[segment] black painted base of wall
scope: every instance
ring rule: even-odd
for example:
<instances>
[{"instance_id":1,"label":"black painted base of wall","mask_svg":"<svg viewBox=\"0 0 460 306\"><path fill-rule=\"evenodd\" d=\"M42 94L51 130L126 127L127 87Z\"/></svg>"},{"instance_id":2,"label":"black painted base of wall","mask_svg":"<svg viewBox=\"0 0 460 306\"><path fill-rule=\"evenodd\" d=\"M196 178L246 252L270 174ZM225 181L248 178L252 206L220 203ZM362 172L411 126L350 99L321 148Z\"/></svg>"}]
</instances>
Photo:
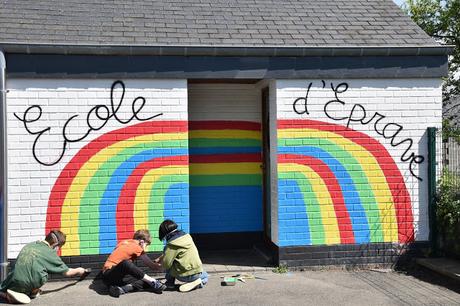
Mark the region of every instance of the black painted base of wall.
<instances>
[{"instance_id":1,"label":"black painted base of wall","mask_svg":"<svg viewBox=\"0 0 460 306\"><path fill-rule=\"evenodd\" d=\"M238 232L236 233L226 233L204 234L191 234L199 250L220 250L243 249L252 249L257 244L261 243L263 240L263 232ZM82 267L87 268L91 268L93 272L89 276L88 278L93 278L98 274L110 254L101 254L98 255L61 256L63 260L70 268ZM151 275L155 275L146 267L141 260L137 260L136 264ZM161 252L149 252L149 257L153 259L161 255ZM58 280L66 278L59 275L52 275L50 279ZM15 260L9 260L10 263L9 268L10 270L14 266ZM162 273L157 274L162 276Z\"/></svg>"},{"instance_id":2,"label":"black painted base of wall","mask_svg":"<svg viewBox=\"0 0 460 306\"><path fill-rule=\"evenodd\" d=\"M278 253L279 255L279 264L291 267L331 266L345 266L349 267L371 265L391 265L396 267L399 265L403 266L416 256L422 256L429 248L429 242L416 242L408 244L388 243L353 244L351 245L333 245L311 246L285 247L279 247Z\"/></svg>"},{"instance_id":3,"label":"black painted base of wall","mask_svg":"<svg viewBox=\"0 0 460 306\"><path fill-rule=\"evenodd\" d=\"M272 243L263 243L263 236L261 232L246 233L206 234L192 234L199 250L216 250L249 249L256 248L265 252L272 258L271 263L275 266L286 265L292 268L299 267L344 266L351 268L355 266L391 266L396 268L406 266L413 257L420 257L427 253L430 246L429 242L416 242L408 244L384 243L342 245L300 246L288 247L279 247ZM65 256L61 257L68 266L73 268L82 266L94 270L88 278L93 278L98 274L109 254L95 255ZM156 275L143 264L141 260L137 260L136 264L151 275ZM153 259L161 255L160 251L147 254ZM52 275L50 279L57 280L64 279L63 275ZM14 266L15 260L10 260L10 269ZM155 276L164 276L161 272Z\"/></svg>"},{"instance_id":4,"label":"black painted base of wall","mask_svg":"<svg viewBox=\"0 0 460 306\"><path fill-rule=\"evenodd\" d=\"M92 273L88 276L88 280L89 279L95 278L102 268L109 255L110 254L102 254L98 255L89 255L67 256L61 256L61 258L68 267L73 268L81 267L86 268L92 268ZM136 260L136 265L138 266L150 275L154 275L150 269L144 265L141 260ZM50 277L51 280L61 280L65 279L70 280L62 275L51 274ZM161 252L148 252L149 256L152 260L161 255ZM13 268L16 260L10 260L9 271ZM158 273L158 275L163 275L163 273Z\"/></svg>"}]
</instances>

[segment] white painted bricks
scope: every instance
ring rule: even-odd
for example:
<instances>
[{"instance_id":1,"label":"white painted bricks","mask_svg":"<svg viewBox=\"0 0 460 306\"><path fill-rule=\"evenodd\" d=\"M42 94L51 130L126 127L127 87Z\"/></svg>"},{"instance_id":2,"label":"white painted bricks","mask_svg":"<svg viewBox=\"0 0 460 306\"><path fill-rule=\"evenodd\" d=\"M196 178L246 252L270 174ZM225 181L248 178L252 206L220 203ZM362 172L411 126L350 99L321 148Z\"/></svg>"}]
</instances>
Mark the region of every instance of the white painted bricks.
<instances>
[{"instance_id":1,"label":"white painted bricks","mask_svg":"<svg viewBox=\"0 0 460 306\"><path fill-rule=\"evenodd\" d=\"M68 144L61 161L53 166L40 165L32 156L32 146L37 136L27 133L22 122L15 118L14 113L21 117L28 107L39 105L42 109L42 114L39 120L30 125L32 131L40 131L50 126L50 132L45 134L37 144L41 159L48 162L56 159L62 146L62 128L71 115L79 115L69 124L68 135L75 138L81 137L88 130L86 115L94 106L103 104L110 108L110 91L114 80L80 80L47 79L43 80L29 79L9 79L7 83L8 123L8 182L9 216L8 220L9 234L8 258L14 258L25 243L43 238L45 234L45 224L49 195L56 179L65 165L81 148L95 138L112 130L127 126L111 118L103 128L97 131L92 131L81 141ZM163 115L152 120L187 120L187 80L123 80L126 87L123 102L117 114L125 121L132 116L131 104L135 98L141 96L147 101L138 116L145 118L157 113L163 113ZM121 100L121 89L114 92L114 99ZM37 112L32 112L29 118L37 117ZM131 124L140 123L135 117Z\"/></svg>"},{"instance_id":2,"label":"white painted bricks","mask_svg":"<svg viewBox=\"0 0 460 306\"><path fill-rule=\"evenodd\" d=\"M349 122L349 128L362 132L375 139L384 145L395 161L404 178L411 197L416 240L428 240L427 157L427 145L426 128L431 127L441 128L442 117L441 79L406 79L384 80L328 80L319 80L276 80L277 115L277 119L312 119L347 126L349 115L357 120ZM391 139L386 139L374 130L374 122L367 124L363 124L358 120L364 116L363 111L358 107L353 115L351 115L352 110L355 104L359 104L365 109L367 121L377 112L385 116L379 124L395 123L404 127L396 140L413 139L413 144L407 155L412 152L416 155L422 155L425 159L424 163L413 166L413 170L416 175L424 179L423 182L419 181L410 173L409 162L402 162L401 158L408 146L407 145L391 146ZM310 83L312 84L308 97L308 114L297 114L293 108L293 102L300 97L305 97ZM344 104L336 103L330 105L326 114L324 107L327 102L336 99L334 92L331 88L331 82L335 86L343 82L348 83L348 90L337 96ZM299 110L304 110L302 101L298 106ZM336 118L343 118L343 120L333 120L326 115Z\"/></svg>"}]
</instances>

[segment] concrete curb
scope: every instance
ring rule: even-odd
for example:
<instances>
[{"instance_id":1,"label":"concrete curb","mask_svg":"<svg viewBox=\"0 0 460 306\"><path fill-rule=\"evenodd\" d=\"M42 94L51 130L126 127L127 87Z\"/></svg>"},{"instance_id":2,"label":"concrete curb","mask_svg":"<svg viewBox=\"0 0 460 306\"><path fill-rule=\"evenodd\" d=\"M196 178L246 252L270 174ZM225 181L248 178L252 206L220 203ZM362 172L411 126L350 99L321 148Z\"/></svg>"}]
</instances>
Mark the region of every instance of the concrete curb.
<instances>
[{"instance_id":1,"label":"concrete curb","mask_svg":"<svg viewBox=\"0 0 460 306\"><path fill-rule=\"evenodd\" d=\"M226 265L218 265L204 264L203 267L206 272L214 274L225 273L249 272L259 272L270 271L274 269L274 267L268 267L252 266L248 266Z\"/></svg>"}]
</instances>

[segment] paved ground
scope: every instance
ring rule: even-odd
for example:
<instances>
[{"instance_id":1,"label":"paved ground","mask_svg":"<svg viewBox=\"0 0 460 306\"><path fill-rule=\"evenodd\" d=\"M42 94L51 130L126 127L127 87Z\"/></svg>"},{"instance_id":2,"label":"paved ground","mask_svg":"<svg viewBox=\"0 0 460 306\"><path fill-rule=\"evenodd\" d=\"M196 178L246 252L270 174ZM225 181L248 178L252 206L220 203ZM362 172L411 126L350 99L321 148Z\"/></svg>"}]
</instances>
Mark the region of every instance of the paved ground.
<instances>
[{"instance_id":1,"label":"paved ground","mask_svg":"<svg viewBox=\"0 0 460 306\"><path fill-rule=\"evenodd\" d=\"M40 297L32 302L32 305L65 305L69 306L78 305L209 305L321 305L460 305L460 294L452 290L425 282L414 277L394 272L354 271L320 271L290 272L286 274L277 274L267 271L258 271L254 274L266 280L248 280L246 284L240 282L234 287L221 287L219 274L212 274L210 281L206 288L193 291L189 293L171 292L165 292L161 295L145 292L134 293L122 296L118 299L112 298L104 293L104 288L100 283L87 280L79 283L61 282L48 283L43 289L48 291ZM55 291L64 285L68 286L61 290Z\"/></svg>"},{"instance_id":2,"label":"paved ground","mask_svg":"<svg viewBox=\"0 0 460 306\"><path fill-rule=\"evenodd\" d=\"M446 258L417 258L416 263L430 270L435 271L438 273L448 277L456 281L460 282L460 261L452 259Z\"/></svg>"}]
</instances>

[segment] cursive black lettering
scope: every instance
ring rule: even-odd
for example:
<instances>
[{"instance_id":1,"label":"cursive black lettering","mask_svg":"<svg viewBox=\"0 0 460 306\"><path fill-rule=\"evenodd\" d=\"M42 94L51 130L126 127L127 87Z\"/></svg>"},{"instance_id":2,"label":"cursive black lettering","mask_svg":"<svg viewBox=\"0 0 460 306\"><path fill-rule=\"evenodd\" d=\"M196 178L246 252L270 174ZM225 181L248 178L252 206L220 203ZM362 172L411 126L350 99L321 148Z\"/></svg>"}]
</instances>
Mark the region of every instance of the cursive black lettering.
<instances>
[{"instance_id":1,"label":"cursive black lettering","mask_svg":"<svg viewBox=\"0 0 460 306\"><path fill-rule=\"evenodd\" d=\"M331 115L330 114L328 108L330 104L337 103L341 104L343 107L345 104L345 103L341 101L333 100L329 101L324 105L324 112L327 117L333 120L337 121L341 121L347 119L347 117L334 117Z\"/></svg>"},{"instance_id":2,"label":"cursive black lettering","mask_svg":"<svg viewBox=\"0 0 460 306\"><path fill-rule=\"evenodd\" d=\"M87 131L85 131L84 135L78 138L72 139L71 139L68 137L67 128L70 122L72 122L73 119L78 117L78 115L74 115L70 117L65 123L62 130L62 135L65 141L71 143L78 142L86 138L89 134L91 130L92 129L88 129Z\"/></svg>"},{"instance_id":3,"label":"cursive black lettering","mask_svg":"<svg viewBox=\"0 0 460 306\"><path fill-rule=\"evenodd\" d=\"M138 115L141 111L143 107L144 107L146 102L145 98L141 97L138 97L133 101L132 106L133 117L140 121L145 121L150 120L161 115L162 115L162 113L153 115L153 116L145 118L140 118ZM136 106L136 102L141 100L141 104L138 106Z\"/></svg>"},{"instance_id":4,"label":"cursive black lettering","mask_svg":"<svg viewBox=\"0 0 460 306\"><path fill-rule=\"evenodd\" d=\"M352 109L349 116L348 115L347 127L349 127L350 123L353 122L362 122L366 117L366 112L365 108L361 105L359 104L355 104ZM357 112L360 112L357 117L356 114Z\"/></svg>"},{"instance_id":5,"label":"cursive black lettering","mask_svg":"<svg viewBox=\"0 0 460 306\"><path fill-rule=\"evenodd\" d=\"M125 87L124 83L118 80L113 83L111 88L110 99L111 103L112 115L119 123L125 124L129 123L132 119L132 117L126 121L124 121L116 115L122 105L125 93ZM121 85L122 90L120 99L119 100L118 104L115 105L114 96L115 90L117 86L117 85Z\"/></svg>"},{"instance_id":6,"label":"cursive black lettering","mask_svg":"<svg viewBox=\"0 0 460 306\"><path fill-rule=\"evenodd\" d=\"M383 131L385 128L384 126L381 132L380 129L379 131L378 125L380 122L382 120L386 118L386 116L379 114L380 119L379 117L374 123L374 129L376 132L378 134L382 136L384 135L383 132Z\"/></svg>"},{"instance_id":7,"label":"cursive black lettering","mask_svg":"<svg viewBox=\"0 0 460 306\"><path fill-rule=\"evenodd\" d=\"M348 87L348 84L344 83L340 83L335 88L332 82L331 83L331 88L334 93L335 99L333 100L328 101L324 106L323 110L326 116L331 119L337 121L341 121L347 119L347 116L343 117L335 118L329 113L328 108L330 104L337 103L341 104L343 107L345 104L345 102L341 100L338 96L338 94L347 91ZM325 84L324 80L322 80L323 84L323 88L325 88Z\"/></svg>"},{"instance_id":8,"label":"cursive black lettering","mask_svg":"<svg viewBox=\"0 0 460 306\"><path fill-rule=\"evenodd\" d=\"M353 122L358 122L362 125L367 125L373 123L372 127L377 134L381 135L385 139L389 139L392 147L407 145L407 147L400 158L402 162L409 162L410 174L422 182L422 179L414 173L413 167L424 162L424 157L420 155L415 155L415 153L411 151L413 144L413 140L410 138L406 138L398 142L397 138L403 130L403 126L396 123L385 123L386 116L378 112L376 112L369 118L365 107L361 104L357 103L353 105L350 112L346 112L347 116L336 116L337 109L332 110L331 108L335 106L342 107L342 112L345 112L346 102L341 99L339 95L346 92L349 88L348 84L344 82L340 83L336 86L331 81L330 87L334 95L335 99L330 100L324 104L323 110L325 115L330 119L337 121L342 121L346 120L346 126L348 129ZM295 112L300 115L305 114L309 115L307 104L311 87L313 83L310 81L307 91L306 96L297 98L293 103L293 107ZM322 89L326 88L326 82L322 79ZM298 103L303 101L302 108L298 109Z\"/></svg>"},{"instance_id":9,"label":"cursive black lettering","mask_svg":"<svg viewBox=\"0 0 460 306\"><path fill-rule=\"evenodd\" d=\"M392 139L391 142L393 143L396 137L403 129L404 128L400 125L395 123L389 123L383 128L382 133L382 135L387 139ZM387 132L391 128L389 127L394 127L392 126L396 127L396 130ZM390 133L392 134L389 134Z\"/></svg>"},{"instance_id":10,"label":"cursive black lettering","mask_svg":"<svg viewBox=\"0 0 460 306\"><path fill-rule=\"evenodd\" d=\"M64 124L61 132L62 140L58 156L54 161L50 162L43 161L38 155L37 145L43 135L51 130L51 126L36 131L30 126L35 122L39 121L43 113L42 108L38 105L30 106L24 113L22 117L14 113L15 117L22 122L27 132L32 135L37 135L34 141L32 148L33 155L36 161L41 164L47 166L52 166L60 162L64 155L67 148L67 144L81 141L85 139L92 131L96 131L102 129L112 117L121 124L128 124L134 119L141 121L147 121L162 115L164 113L158 113L144 118L140 116L143 109L146 103L146 99L140 96L134 99L131 104L132 113L130 118L126 120L122 120L117 114L123 102L125 94L125 86L123 82L119 80L113 83L111 87L110 98L110 108L103 104L97 105L90 109L86 116L86 128L81 136L74 138L70 137L69 127L76 119L80 115L76 114L69 117ZM122 89L120 98L115 104L114 93L119 85Z\"/></svg>"},{"instance_id":11,"label":"cursive black lettering","mask_svg":"<svg viewBox=\"0 0 460 306\"><path fill-rule=\"evenodd\" d=\"M37 145L41 138L46 132L50 131L51 127L48 127L41 130L35 131L31 130L30 124L40 120L42 113L42 108L38 105L33 105L26 109L21 119L15 112L14 115L15 117L24 124L24 127L29 134L33 135L37 135L32 146L32 151L34 159L43 165L47 166L51 166L56 164L62 159L63 153L66 149L66 142L64 141L62 145L61 152L60 156L55 161L51 162L45 162L40 159L37 152ZM29 118L31 112L35 112L33 111L37 111L37 115L33 118Z\"/></svg>"},{"instance_id":12,"label":"cursive black lettering","mask_svg":"<svg viewBox=\"0 0 460 306\"><path fill-rule=\"evenodd\" d=\"M110 118L111 118L109 109L104 105L98 105L94 107L88 112L86 120L87 124L87 125L92 131L96 131L99 130L104 127ZM99 126L94 126L92 122L91 117L92 114L94 114L98 120L99 122L100 120ZM104 110L105 113L101 115L100 110Z\"/></svg>"},{"instance_id":13,"label":"cursive black lettering","mask_svg":"<svg viewBox=\"0 0 460 306\"><path fill-rule=\"evenodd\" d=\"M313 83L311 82L310 82L307 89L307 93L306 93L305 97L300 97L295 100L293 104L293 108L296 113L300 115L305 114L309 115L308 108L308 101L309 93ZM297 108L297 103L303 101L303 105L301 105L302 107L299 111Z\"/></svg>"},{"instance_id":14,"label":"cursive black lettering","mask_svg":"<svg viewBox=\"0 0 460 306\"><path fill-rule=\"evenodd\" d=\"M364 120L364 118L361 122L362 125L366 125L373 121L377 116L381 118L377 119L377 122L386 117L378 112L375 112L373 116L367 121Z\"/></svg>"},{"instance_id":15,"label":"cursive black lettering","mask_svg":"<svg viewBox=\"0 0 460 306\"><path fill-rule=\"evenodd\" d=\"M413 164L420 164L424 162L425 158L423 156L419 155L414 155L409 164L409 171L411 172L412 176L416 177L418 180L423 181L423 179L415 174L413 170Z\"/></svg>"}]
</instances>

